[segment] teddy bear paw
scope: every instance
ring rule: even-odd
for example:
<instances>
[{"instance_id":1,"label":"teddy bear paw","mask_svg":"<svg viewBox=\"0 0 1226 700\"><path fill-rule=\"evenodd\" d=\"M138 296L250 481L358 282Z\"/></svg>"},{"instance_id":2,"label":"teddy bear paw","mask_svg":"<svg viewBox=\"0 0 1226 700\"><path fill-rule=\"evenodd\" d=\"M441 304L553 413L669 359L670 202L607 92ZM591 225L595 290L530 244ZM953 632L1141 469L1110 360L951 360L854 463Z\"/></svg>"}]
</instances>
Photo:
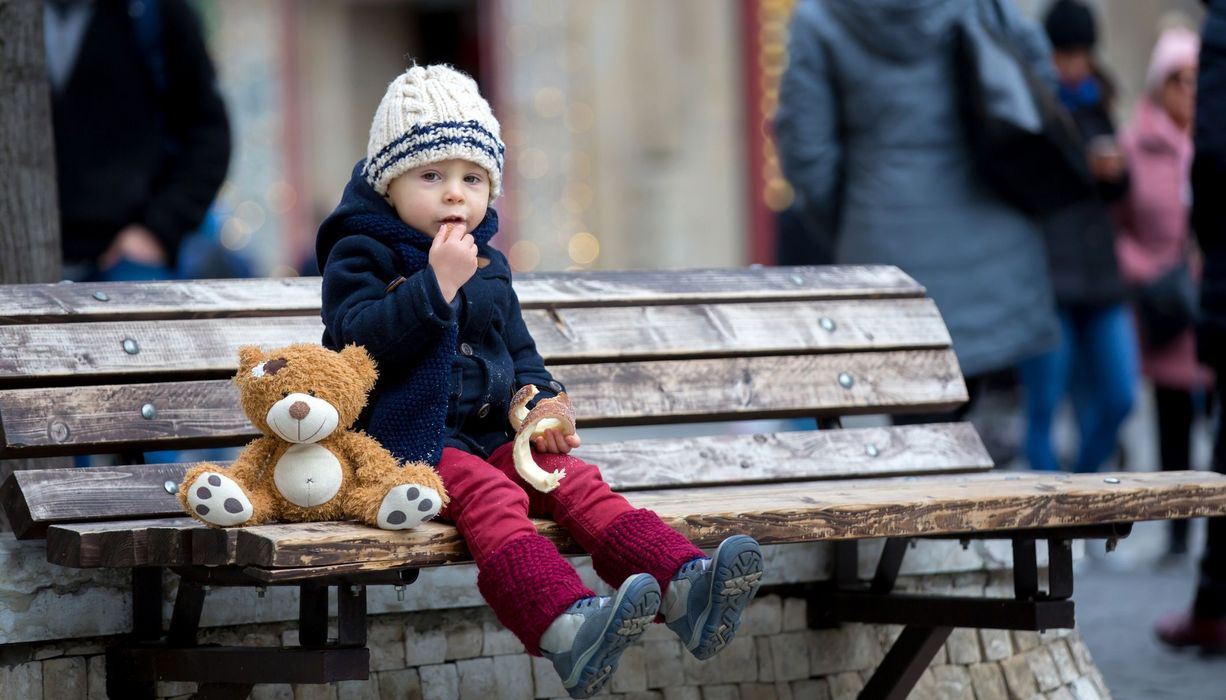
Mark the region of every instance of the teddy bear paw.
<instances>
[{"instance_id":1,"label":"teddy bear paw","mask_svg":"<svg viewBox=\"0 0 1226 700\"><path fill-rule=\"evenodd\" d=\"M188 489L187 498L189 507L198 517L208 523L220 526L230 526L242 524L251 518L253 513L252 505L237 483L222 474L206 472L199 475Z\"/></svg>"},{"instance_id":2,"label":"teddy bear paw","mask_svg":"<svg viewBox=\"0 0 1226 700\"><path fill-rule=\"evenodd\" d=\"M433 488L412 484L393 487L384 498L377 515L377 524L379 528L389 530L400 530L413 528L437 515L442 505L440 496Z\"/></svg>"}]
</instances>

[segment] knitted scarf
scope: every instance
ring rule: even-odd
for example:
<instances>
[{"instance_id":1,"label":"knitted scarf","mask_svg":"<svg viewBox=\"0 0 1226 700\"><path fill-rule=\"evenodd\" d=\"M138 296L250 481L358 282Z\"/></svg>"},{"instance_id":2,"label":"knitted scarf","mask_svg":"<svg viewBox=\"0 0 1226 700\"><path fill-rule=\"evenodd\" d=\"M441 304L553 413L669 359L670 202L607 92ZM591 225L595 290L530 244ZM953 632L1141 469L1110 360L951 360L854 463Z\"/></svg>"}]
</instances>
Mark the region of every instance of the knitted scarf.
<instances>
[{"instance_id":1,"label":"knitted scarf","mask_svg":"<svg viewBox=\"0 0 1226 700\"><path fill-rule=\"evenodd\" d=\"M357 423L401 461L420 461L435 466L441 458L444 444L452 362L456 352L459 326L458 319L449 326L434 347L429 349L417 366L404 373L389 373L381 376L376 393ZM407 278L427 267L432 238L410 227L394 216L361 213L347 219L344 225L348 233L368 236L386 245L397 254L399 260L398 273ZM472 233L479 247L485 247L499 229L496 211L489 209L483 221Z\"/></svg>"}]
</instances>

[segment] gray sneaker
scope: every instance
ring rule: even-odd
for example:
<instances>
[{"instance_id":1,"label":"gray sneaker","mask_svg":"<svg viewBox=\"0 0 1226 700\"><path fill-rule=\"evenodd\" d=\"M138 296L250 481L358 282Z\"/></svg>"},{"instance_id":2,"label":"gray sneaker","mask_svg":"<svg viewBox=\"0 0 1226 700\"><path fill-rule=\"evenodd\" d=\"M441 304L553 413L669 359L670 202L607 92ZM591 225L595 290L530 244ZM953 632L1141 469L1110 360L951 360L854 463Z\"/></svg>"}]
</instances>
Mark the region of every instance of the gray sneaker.
<instances>
[{"instance_id":1,"label":"gray sneaker","mask_svg":"<svg viewBox=\"0 0 1226 700\"><path fill-rule=\"evenodd\" d=\"M698 558L684 564L670 582L663 609L666 625L677 634L690 652L700 660L708 659L720 651L732 640L741 621L742 614L758 590L763 572L762 554L758 543L749 536L737 535L724 539L713 558Z\"/></svg>"},{"instance_id":2,"label":"gray sneaker","mask_svg":"<svg viewBox=\"0 0 1226 700\"><path fill-rule=\"evenodd\" d=\"M568 651L556 653L544 652L544 656L552 662L570 696L574 698L588 698L601 690L616 669L622 652L643 633L656 616L661 599L659 583L649 574L636 574L626 579L613 597L590 597L577 600L562 615L578 615L584 618Z\"/></svg>"}]
</instances>

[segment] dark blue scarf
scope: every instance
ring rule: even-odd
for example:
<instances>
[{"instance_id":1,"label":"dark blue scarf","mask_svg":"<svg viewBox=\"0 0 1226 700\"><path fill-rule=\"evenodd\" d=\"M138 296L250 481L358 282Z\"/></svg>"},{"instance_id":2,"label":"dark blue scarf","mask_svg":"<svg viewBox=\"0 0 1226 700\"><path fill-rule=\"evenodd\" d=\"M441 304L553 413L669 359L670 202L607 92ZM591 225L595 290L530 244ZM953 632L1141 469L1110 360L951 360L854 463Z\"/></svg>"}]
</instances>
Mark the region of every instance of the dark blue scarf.
<instances>
[{"instance_id":1,"label":"dark blue scarf","mask_svg":"<svg viewBox=\"0 0 1226 700\"><path fill-rule=\"evenodd\" d=\"M357 423L401 461L420 461L435 466L441 459L445 435L452 363L457 349L459 322L458 317L419 364L406 373L389 373L382 376L377 391L380 397L372 402ZM345 220L346 233L365 235L379 241L394 251L399 259L398 273L406 278L426 268L432 239L393 216L360 213ZM489 209L482 222L472 233L480 251L498 231L498 218L494 209Z\"/></svg>"}]
</instances>

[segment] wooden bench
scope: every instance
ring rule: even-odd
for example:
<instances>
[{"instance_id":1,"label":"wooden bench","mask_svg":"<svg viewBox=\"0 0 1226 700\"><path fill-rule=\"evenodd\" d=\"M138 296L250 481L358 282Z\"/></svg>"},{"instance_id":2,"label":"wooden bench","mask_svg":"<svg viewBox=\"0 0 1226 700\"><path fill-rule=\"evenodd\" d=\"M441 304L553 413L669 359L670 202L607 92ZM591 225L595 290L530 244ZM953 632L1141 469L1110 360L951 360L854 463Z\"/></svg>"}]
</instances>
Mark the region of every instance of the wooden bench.
<instances>
[{"instance_id":1,"label":"wooden bench","mask_svg":"<svg viewBox=\"0 0 1226 700\"><path fill-rule=\"evenodd\" d=\"M575 400L580 428L685 424L745 419L816 418L821 430L586 442L580 453L637 506L651 508L701 547L742 531L767 544L837 541L834 580L813 590L809 608L816 625L852 621L906 625L861 697L904 698L954 626L1036 630L1073 626L1071 540L1126 537L1131 521L1226 514L1226 478L1210 473L1051 475L996 471L969 423L841 428L840 415L946 411L968 399L944 323L921 287L894 267L829 267L522 275L515 285L539 350ZM0 486L0 496L17 538L45 538L48 561L70 567L132 570L132 633L107 651L107 680L110 697L151 697L154 680L201 682L197 697L244 697L255 683L319 683L367 678L365 585L410 585L421 569L470 559L452 526L434 522L410 532L386 532L347 522L209 529L183 516L172 494L186 466L139 463L148 450L241 445L254 436L230 383L239 347L319 340L319 278L276 280L0 286L0 459L120 454L127 466L17 470ZM1004 600L905 595L891 592L909 540L921 537L995 538L1013 541L1015 595ZM208 586L297 586L300 590L300 646L261 648L197 646L196 636ZM873 580L858 580L856 541L888 537ZM163 571L181 577L169 626L162 620ZM568 554L580 551L554 524L542 521L537 527ZM338 588L337 638L328 639L329 588ZM1048 541L1048 587L1040 589L1037 540Z\"/></svg>"}]
</instances>

